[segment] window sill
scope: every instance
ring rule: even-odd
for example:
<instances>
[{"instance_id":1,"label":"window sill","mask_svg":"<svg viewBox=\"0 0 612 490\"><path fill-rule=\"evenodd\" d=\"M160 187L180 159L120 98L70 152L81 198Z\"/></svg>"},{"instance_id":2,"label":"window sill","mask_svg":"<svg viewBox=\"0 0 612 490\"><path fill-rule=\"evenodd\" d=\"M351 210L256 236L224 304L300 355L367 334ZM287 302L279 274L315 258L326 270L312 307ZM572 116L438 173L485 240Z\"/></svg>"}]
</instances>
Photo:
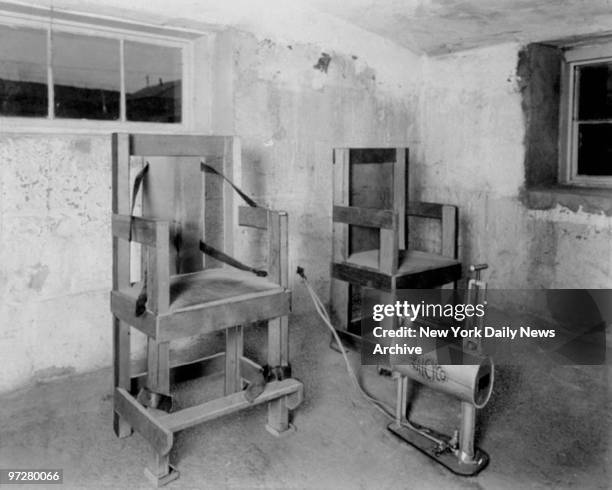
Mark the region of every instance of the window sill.
<instances>
[{"instance_id":1,"label":"window sill","mask_svg":"<svg viewBox=\"0 0 612 490\"><path fill-rule=\"evenodd\" d=\"M97 134L109 134L113 132L131 132L173 134L178 133L182 134L190 131L190 126L186 123L164 123L130 122L121 121L74 119L59 119L51 120L43 118L0 117L0 133L42 133Z\"/></svg>"},{"instance_id":2,"label":"window sill","mask_svg":"<svg viewBox=\"0 0 612 490\"><path fill-rule=\"evenodd\" d=\"M581 207L584 212L598 214L603 213L608 216L612 216L612 189L608 188L583 187L564 185L555 185L551 186L533 187L525 190L523 195L524 197L523 202L531 209L544 210L551 209L559 205L569 208L573 211L578 211Z\"/></svg>"}]
</instances>

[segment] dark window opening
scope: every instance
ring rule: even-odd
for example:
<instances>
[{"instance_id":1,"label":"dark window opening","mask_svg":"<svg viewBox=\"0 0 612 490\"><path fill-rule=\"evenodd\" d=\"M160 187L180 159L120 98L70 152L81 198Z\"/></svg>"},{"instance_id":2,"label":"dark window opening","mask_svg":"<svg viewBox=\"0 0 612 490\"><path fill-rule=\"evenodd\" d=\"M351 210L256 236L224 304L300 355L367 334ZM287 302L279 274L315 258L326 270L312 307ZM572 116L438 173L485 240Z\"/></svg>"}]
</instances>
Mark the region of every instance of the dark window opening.
<instances>
[{"instance_id":1,"label":"dark window opening","mask_svg":"<svg viewBox=\"0 0 612 490\"><path fill-rule=\"evenodd\" d=\"M578 83L579 87L578 94L578 118L581 120L590 120L607 119L612 118L612 63L599 63L580 66L577 69L579 79Z\"/></svg>"},{"instance_id":2,"label":"dark window opening","mask_svg":"<svg viewBox=\"0 0 612 490\"><path fill-rule=\"evenodd\" d=\"M577 174L591 176L612 176L612 123L589 124L579 123L577 166Z\"/></svg>"},{"instance_id":3,"label":"dark window opening","mask_svg":"<svg viewBox=\"0 0 612 490\"><path fill-rule=\"evenodd\" d=\"M577 114L577 164L576 171L577 175L593 176L612 176L612 63L597 63L578 66L575 70L575 80L577 85L575 110Z\"/></svg>"}]
</instances>

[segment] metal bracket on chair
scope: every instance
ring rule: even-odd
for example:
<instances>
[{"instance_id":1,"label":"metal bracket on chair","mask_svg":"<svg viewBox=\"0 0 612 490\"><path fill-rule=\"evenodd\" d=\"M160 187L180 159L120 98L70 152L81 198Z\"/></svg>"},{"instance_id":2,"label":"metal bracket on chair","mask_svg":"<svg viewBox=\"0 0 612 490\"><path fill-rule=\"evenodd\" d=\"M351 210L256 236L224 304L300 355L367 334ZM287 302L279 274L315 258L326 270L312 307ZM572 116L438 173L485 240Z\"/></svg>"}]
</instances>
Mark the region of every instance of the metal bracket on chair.
<instances>
[{"instance_id":1,"label":"metal bracket on chair","mask_svg":"<svg viewBox=\"0 0 612 490\"><path fill-rule=\"evenodd\" d=\"M244 392L245 398L251 403L263 392L267 383L274 381L280 381L291 378L292 373L290 364L285 365L273 366L266 365L262 367L260 374L257 380L253 382L251 382Z\"/></svg>"},{"instance_id":2,"label":"metal bracket on chair","mask_svg":"<svg viewBox=\"0 0 612 490\"><path fill-rule=\"evenodd\" d=\"M154 392L143 386L139 392L136 398L139 403L144 406L148 408L152 408L164 411L169 413L172 409L173 405L173 398L172 396Z\"/></svg>"},{"instance_id":3,"label":"metal bracket on chair","mask_svg":"<svg viewBox=\"0 0 612 490\"><path fill-rule=\"evenodd\" d=\"M287 364L285 365L271 366L267 365L263 366L263 375L266 382L275 381L281 381L285 379L291 378L292 374L291 364Z\"/></svg>"}]
</instances>

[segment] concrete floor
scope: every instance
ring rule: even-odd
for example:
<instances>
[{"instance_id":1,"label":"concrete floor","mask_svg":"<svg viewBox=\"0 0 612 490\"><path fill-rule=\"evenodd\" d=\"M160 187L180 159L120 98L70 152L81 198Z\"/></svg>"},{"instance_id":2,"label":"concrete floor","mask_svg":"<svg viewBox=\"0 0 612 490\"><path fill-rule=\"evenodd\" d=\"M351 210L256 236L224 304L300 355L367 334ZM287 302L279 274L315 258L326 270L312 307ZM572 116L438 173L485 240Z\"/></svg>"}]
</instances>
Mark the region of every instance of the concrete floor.
<instances>
[{"instance_id":1,"label":"concrete floor","mask_svg":"<svg viewBox=\"0 0 612 490\"><path fill-rule=\"evenodd\" d=\"M297 432L278 440L265 431L265 409L261 406L178 433L171 457L182 475L167 488L267 488L486 489L551 488L612 489L610 375L608 367L550 367L549 371L531 372L518 368L499 368L492 400L480 414L479 445L490 454L491 463L477 478L456 477L386 431L387 419L356 394L347 377L341 356L328 348L329 335L314 315L291 319L294 374L304 382L306 399L294 416ZM146 443L138 434L123 440L116 439L111 428L111 371L101 371L38 385L3 397L0 418L0 468L64 468L64 488L148 488L143 472L150 451ZM419 389L413 408L414 420L447 432L458 426L459 405L453 399L426 389ZM394 391L392 381L377 376L371 366L363 370L366 387L391 404ZM221 380L215 379L206 384L199 380L188 383L179 393L179 405L208 396ZM253 329L245 342L253 342L262 329Z\"/></svg>"}]
</instances>

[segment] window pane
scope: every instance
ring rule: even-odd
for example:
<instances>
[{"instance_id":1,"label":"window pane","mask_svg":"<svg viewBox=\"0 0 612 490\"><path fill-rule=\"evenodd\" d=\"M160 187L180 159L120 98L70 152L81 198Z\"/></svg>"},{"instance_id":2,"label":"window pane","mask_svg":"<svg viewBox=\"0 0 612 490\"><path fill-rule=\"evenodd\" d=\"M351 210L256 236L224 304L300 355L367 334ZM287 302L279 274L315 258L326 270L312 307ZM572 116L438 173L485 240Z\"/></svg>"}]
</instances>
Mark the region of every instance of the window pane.
<instances>
[{"instance_id":1,"label":"window pane","mask_svg":"<svg viewBox=\"0 0 612 490\"><path fill-rule=\"evenodd\" d=\"M52 40L53 59L52 63L55 100L55 118L77 118L113 120L119 118L120 82L120 63L119 40L92 37L62 33L53 33Z\"/></svg>"},{"instance_id":2,"label":"window pane","mask_svg":"<svg viewBox=\"0 0 612 490\"><path fill-rule=\"evenodd\" d=\"M600 63L578 67L579 85L578 119L582 120L588 120L612 118L612 63Z\"/></svg>"},{"instance_id":3,"label":"window pane","mask_svg":"<svg viewBox=\"0 0 612 490\"><path fill-rule=\"evenodd\" d=\"M612 175L612 124L579 124L578 157L578 175L602 176L607 175Z\"/></svg>"},{"instance_id":4,"label":"window pane","mask_svg":"<svg viewBox=\"0 0 612 490\"><path fill-rule=\"evenodd\" d=\"M181 122L181 96L182 72L181 49L131 42L125 42L124 46L126 97L126 105L127 119L131 121L162 122Z\"/></svg>"},{"instance_id":5,"label":"window pane","mask_svg":"<svg viewBox=\"0 0 612 490\"><path fill-rule=\"evenodd\" d=\"M46 41L46 31L22 28L13 28L6 26L0 26L0 116L11 116L43 117L48 115L47 79L46 56L47 58Z\"/></svg>"}]
</instances>

